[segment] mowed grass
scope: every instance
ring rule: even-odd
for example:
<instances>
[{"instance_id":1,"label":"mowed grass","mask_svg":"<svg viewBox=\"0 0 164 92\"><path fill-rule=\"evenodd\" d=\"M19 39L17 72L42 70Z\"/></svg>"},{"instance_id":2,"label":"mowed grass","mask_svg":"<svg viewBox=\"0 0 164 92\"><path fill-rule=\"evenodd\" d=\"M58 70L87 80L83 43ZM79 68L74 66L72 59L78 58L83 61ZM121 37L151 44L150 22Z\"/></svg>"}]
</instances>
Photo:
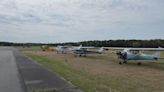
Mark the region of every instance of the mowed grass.
<instances>
[{"instance_id":1,"label":"mowed grass","mask_svg":"<svg viewBox=\"0 0 164 92\"><path fill-rule=\"evenodd\" d=\"M19 49L21 51L41 51L41 49L42 51L41 46L28 46L30 47L24 46L26 47L20 46L15 46L15 48Z\"/></svg>"},{"instance_id":2,"label":"mowed grass","mask_svg":"<svg viewBox=\"0 0 164 92\"><path fill-rule=\"evenodd\" d=\"M70 54L56 54L56 52L31 51L24 51L23 53L30 57L47 68L57 73L61 76L62 76L76 86L81 89L85 92L163 92L164 90L164 86L163 88L164 82L164 60L155 61L151 62L145 62L140 66L139 67L136 63L132 62L126 65L119 65L118 62L117 56L113 53L107 52L106 54L100 55L90 55L86 57L74 57L74 55ZM163 52L161 56L164 56Z\"/></svg>"}]
</instances>

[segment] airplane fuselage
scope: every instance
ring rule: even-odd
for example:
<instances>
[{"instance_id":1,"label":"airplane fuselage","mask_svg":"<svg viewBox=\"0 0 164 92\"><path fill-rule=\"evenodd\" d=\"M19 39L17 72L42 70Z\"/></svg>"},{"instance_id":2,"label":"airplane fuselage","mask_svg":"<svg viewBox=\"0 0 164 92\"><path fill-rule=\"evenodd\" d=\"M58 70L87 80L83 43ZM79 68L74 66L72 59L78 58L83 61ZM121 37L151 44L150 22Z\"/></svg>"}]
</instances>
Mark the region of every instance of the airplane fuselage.
<instances>
[{"instance_id":1,"label":"airplane fuselage","mask_svg":"<svg viewBox=\"0 0 164 92\"><path fill-rule=\"evenodd\" d=\"M90 51L86 49L78 49L74 50L74 53L77 54L82 54L80 55L85 54L102 54L100 52L94 51Z\"/></svg>"},{"instance_id":2,"label":"airplane fuselage","mask_svg":"<svg viewBox=\"0 0 164 92\"><path fill-rule=\"evenodd\" d=\"M155 57L152 55L138 54L134 55L136 54L127 54L127 56L126 60L154 60L158 58L156 57Z\"/></svg>"}]
</instances>

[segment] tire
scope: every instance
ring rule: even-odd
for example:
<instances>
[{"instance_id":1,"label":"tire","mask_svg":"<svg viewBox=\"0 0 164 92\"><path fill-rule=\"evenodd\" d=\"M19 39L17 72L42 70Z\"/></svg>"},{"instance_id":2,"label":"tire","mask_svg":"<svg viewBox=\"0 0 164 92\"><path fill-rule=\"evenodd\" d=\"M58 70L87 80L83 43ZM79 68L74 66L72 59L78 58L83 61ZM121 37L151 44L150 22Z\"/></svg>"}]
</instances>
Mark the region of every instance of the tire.
<instances>
[{"instance_id":1,"label":"tire","mask_svg":"<svg viewBox=\"0 0 164 92\"><path fill-rule=\"evenodd\" d=\"M119 62L120 65L122 65L122 62Z\"/></svg>"},{"instance_id":2,"label":"tire","mask_svg":"<svg viewBox=\"0 0 164 92\"><path fill-rule=\"evenodd\" d=\"M141 65L141 62L136 63L139 65Z\"/></svg>"},{"instance_id":3,"label":"tire","mask_svg":"<svg viewBox=\"0 0 164 92\"><path fill-rule=\"evenodd\" d=\"M127 64L127 61L122 62L125 64Z\"/></svg>"}]
</instances>

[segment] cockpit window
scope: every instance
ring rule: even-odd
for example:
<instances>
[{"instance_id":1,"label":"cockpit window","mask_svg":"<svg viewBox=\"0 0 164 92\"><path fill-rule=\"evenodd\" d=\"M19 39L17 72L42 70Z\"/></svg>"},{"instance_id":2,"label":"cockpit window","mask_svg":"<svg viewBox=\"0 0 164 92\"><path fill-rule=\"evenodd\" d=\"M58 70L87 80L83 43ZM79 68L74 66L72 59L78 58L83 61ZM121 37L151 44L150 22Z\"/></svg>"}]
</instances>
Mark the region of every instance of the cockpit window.
<instances>
[{"instance_id":1,"label":"cockpit window","mask_svg":"<svg viewBox=\"0 0 164 92\"><path fill-rule=\"evenodd\" d=\"M133 54L140 54L140 51L138 50L131 50L130 52Z\"/></svg>"}]
</instances>

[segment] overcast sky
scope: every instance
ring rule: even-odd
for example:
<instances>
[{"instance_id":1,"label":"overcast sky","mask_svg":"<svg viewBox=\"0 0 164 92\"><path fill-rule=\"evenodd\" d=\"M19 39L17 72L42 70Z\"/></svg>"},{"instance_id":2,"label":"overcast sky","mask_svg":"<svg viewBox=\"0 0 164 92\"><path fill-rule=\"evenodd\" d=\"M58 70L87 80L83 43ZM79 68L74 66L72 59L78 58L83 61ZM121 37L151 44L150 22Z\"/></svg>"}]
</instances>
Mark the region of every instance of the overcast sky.
<instances>
[{"instance_id":1,"label":"overcast sky","mask_svg":"<svg viewBox=\"0 0 164 92\"><path fill-rule=\"evenodd\" d=\"M54 42L66 42L73 41L94 40L98 40L121 39L164 39L164 0L0 0L0 41L21 42L47 42L45 43Z\"/></svg>"}]
</instances>

